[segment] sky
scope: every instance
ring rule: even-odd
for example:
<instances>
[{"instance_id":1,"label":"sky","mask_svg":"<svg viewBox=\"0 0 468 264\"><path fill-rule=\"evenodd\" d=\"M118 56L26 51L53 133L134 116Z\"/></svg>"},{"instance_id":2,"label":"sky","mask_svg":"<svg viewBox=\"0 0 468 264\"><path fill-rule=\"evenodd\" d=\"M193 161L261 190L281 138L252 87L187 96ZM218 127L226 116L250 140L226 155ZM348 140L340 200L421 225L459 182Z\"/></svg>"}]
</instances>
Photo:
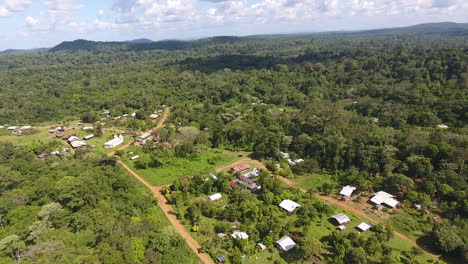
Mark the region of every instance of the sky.
<instances>
[{"instance_id":1,"label":"sky","mask_svg":"<svg viewBox=\"0 0 468 264\"><path fill-rule=\"evenodd\" d=\"M235 35L239 36L257 34L312 32L343 30L356 30L405 26L423 23L449 21L463 23L468 23L468 0L0 0L0 50L11 48L17 49L47 47L52 47L64 41L83 39L99 41L121 41L139 38L148 38L153 40L174 39L190 39L202 37L225 35Z\"/></svg>"}]
</instances>

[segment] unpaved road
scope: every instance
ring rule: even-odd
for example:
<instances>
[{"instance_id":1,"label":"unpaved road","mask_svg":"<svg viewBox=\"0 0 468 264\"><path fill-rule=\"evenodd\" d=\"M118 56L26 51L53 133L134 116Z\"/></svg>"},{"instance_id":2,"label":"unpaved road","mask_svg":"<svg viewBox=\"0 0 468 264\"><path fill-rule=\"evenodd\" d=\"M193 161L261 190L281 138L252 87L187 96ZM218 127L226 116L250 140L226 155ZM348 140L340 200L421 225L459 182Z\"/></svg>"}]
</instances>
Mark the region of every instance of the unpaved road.
<instances>
[{"instance_id":1,"label":"unpaved road","mask_svg":"<svg viewBox=\"0 0 468 264\"><path fill-rule=\"evenodd\" d=\"M315 196L321 200L342 208L343 209L352 212L374 224L381 224L381 222L376 219L372 218L366 214L364 212L350 206L344 202L335 199L331 197L315 194ZM243 163L255 163L258 167L268 171L264 164L256 160L249 158L244 158L235 162L215 169L215 172L219 172L226 169L239 165ZM433 252L425 247L418 244L414 240L399 232L398 231L394 231L395 234L401 238L409 242L415 246L420 248L435 258L440 259L440 255L438 255ZM288 186L296 188L303 193L307 193L308 191L298 186L296 182L281 176L275 175L275 176L285 183ZM272 172L269 172L273 175L274 175Z\"/></svg>"},{"instance_id":2,"label":"unpaved road","mask_svg":"<svg viewBox=\"0 0 468 264\"><path fill-rule=\"evenodd\" d=\"M208 254L204 253L198 253L198 249L202 247L198 243L190 234L183 225L179 222L177 218L173 213L172 207L166 203L166 199L161 193L161 189L166 186L160 186L156 187L151 185L147 182L139 175L129 167L121 160L117 156L117 162L133 176L139 181L143 184L149 189L150 189L154 196L157 200L158 206L160 207L171 224L185 241L195 254L206 264L215 264L211 258ZM155 128L146 132L155 132L162 127L164 123L168 118L169 108L166 108L159 122ZM121 147L117 150L123 150L129 146L134 142L129 142ZM107 154L108 156L112 156L115 154L115 150Z\"/></svg>"}]
</instances>

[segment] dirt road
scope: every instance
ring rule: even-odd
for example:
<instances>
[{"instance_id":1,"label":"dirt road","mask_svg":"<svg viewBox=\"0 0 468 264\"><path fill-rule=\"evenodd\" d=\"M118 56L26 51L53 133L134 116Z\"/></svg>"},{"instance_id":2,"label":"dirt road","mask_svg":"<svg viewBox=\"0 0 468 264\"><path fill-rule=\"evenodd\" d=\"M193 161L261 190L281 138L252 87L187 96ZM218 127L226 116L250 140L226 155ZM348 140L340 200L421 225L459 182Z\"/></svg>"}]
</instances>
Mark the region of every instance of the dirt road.
<instances>
[{"instance_id":1,"label":"dirt road","mask_svg":"<svg viewBox=\"0 0 468 264\"><path fill-rule=\"evenodd\" d=\"M120 160L116 161L131 174L148 188L152 191L154 197L156 197L158 205L163 211L166 216L169 220L172 225L178 232L188 245L199 258L206 264L215 264L211 258L208 254L204 253L198 253L198 249L202 247L198 243L189 233L183 225L179 222L177 218L172 212L172 207L166 203L166 199L160 192L164 186L155 187L146 182L145 180L132 170L124 163Z\"/></svg>"},{"instance_id":2,"label":"dirt road","mask_svg":"<svg viewBox=\"0 0 468 264\"><path fill-rule=\"evenodd\" d=\"M154 196L157 200L158 205L162 210L168 219L171 224L185 241L195 254L206 264L215 264L211 258L208 254L204 253L198 253L198 249L202 247L198 243L190 234L183 225L179 222L177 218L173 213L172 207L166 203L165 197L160 193L161 189L166 186L160 186L156 187L151 185L147 182L139 175L129 167L122 161L117 157L117 162L133 176L139 181L145 185L149 189L150 189ZM151 130L143 133L151 132L155 132L163 126L168 117L169 109L170 108L166 108L163 114L156 127ZM129 146L134 142L129 142L117 149L122 150ZM115 153L115 149L114 151L108 153L107 155L112 157Z\"/></svg>"},{"instance_id":3,"label":"dirt road","mask_svg":"<svg viewBox=\"0 0 468 264\"><path fill-rule=\"evenodd\" d=\"M381 222L376 219L372 218L366 214L364 212L350 206L344 202L335 199L331 197L315 194L315 196L321 200L342 208L343 209L352 212L366 220L374 224L381 224ZM235 162L215 169L215 172L219 172L228 168L230 168L247 162L256 164L260 168L267 170L264 164L256 160L249 158L244 158ZM418 244L412 239L401 233L397 231L394 231L395 234L401 238L409 242L415 246L420 248L435 258L440 259L440 255L438 255L433 252L425 247ZM308 191L298 186L297 187L297 182L291 180L281 176L274 175L282 181L288 186L297 188L300 192L307 193Z\"/></svg>"}]
</instances>

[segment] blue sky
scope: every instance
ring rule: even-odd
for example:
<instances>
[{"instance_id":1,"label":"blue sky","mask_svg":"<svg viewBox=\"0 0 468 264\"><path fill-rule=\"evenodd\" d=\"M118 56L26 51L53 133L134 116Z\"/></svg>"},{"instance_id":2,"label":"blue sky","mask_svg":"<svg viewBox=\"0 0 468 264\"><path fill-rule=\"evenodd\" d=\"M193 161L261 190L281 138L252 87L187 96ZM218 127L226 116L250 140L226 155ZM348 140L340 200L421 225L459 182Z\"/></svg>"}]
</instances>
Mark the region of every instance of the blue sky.
<instances>
[{"instance_id":1,"label":"blue sky","mask_svg":"<svg viewBox=\"0 0 468 264\"><path fill-rule=\"evenodd\" d=\"M468 19L468 0L0 0L0 49L50 47L66 40L82 39L97 40L126 40L138 38L149 38L154 40L169 39L187 39L199 37L219 35L240 35L341 30L351 30L403 26L421 23L448 21L467 23Z\"/></svg>"}]
</instances>

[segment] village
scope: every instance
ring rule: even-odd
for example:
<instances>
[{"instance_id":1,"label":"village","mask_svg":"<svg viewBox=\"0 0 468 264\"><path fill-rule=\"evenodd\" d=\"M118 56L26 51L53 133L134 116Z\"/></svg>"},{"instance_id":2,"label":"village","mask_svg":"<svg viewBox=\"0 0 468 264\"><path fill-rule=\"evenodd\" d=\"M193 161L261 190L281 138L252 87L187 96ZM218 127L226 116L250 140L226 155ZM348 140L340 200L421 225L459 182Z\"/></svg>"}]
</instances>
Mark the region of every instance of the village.
<instances>
[{"instance_id":1,"label":"village","mask_svg":"<svg viewBox=\"0 0 468 264\"><path fill-rule=\"evenodd\" d=\"M244 156L250 153L232 153L210 150L206 152L219 161L198 171L190 167L180 166L181 173L162 180L158 168L139 168L140 158L148 156L143 151L148 142L160 143L158 129L163 127L169 112L167 108L157 110L147 116L147 120L151 120L156 128L136 132L129 129L114 128L116 123L137 116L134 113L111 117L108 110L103 111L103 118L95 123L83 123L81 119L73 126L0 126L4 130L21 139L38 134L50 141L59 140L60 144L50 151L37 154L37 158L43 159L50 155L61 156L81 150L85 150L99 154L115 155L128 165L127 171L141 174L145 185L151 183L156 186L167 186L160 190L178 218L171 221L180 222L185 230L179 230L188 239L195 239L199 245L196 249L198 255L208 254L218 263L232 263L232 246L239 248L241 260L256 263L270 263L276 259L294 259L299 255L306 242L305 237L320 240L336 231L346 234L354 232L366 238L369 231L379 234L383 232L384 227L378 217L381 211L397 210L401 204L394 195L381 190L368 197L365 202L375 213L358 212L356 208L349 208L347 204L358 189L349 185L345 186L331 198L318 195L310 195L305 191L297 190L289 181L271 177L271 173L264 167ZM188 185L195 184L197 175L207 175L200 184L208 191L201 192L181 191L178 181L183 178L188 180ZM302 158L292 159L289 153L280 151L277 155L291 167L304 162ZM269 228L260 229L248 222L258 223L265 220ZM242 195L251 199L250 203L236 199L234 195ZM259 214L247 209L245 207L262 211L262 206L269 209ZM441 218L434 215L433 222L440 222ZM198 213L192 213L194 204L198 207ZM271 218L271 221L259 217L263 214ZM225 167L230 163L237 163L234 167ZM313 259L314 263L323 263L318 259ZM280 163L276 163L275 168L281 168ZM421 209L421 205L415 204L417 210ZM412 248L410 242L405 248ZM210 209L216 213L207 213ZM325 253L325 247L319 251ZM188 176L186 171L193 171ZM402 239L399 234L395 239ZM105 126L110 122L113 126ZM171 220L172 216L165 214ZM245 163L238 162L246 159ZM266 198L274 194L273 198ZM216 171L215 167L222 168Z\"/></svg>"}]
</instances>

